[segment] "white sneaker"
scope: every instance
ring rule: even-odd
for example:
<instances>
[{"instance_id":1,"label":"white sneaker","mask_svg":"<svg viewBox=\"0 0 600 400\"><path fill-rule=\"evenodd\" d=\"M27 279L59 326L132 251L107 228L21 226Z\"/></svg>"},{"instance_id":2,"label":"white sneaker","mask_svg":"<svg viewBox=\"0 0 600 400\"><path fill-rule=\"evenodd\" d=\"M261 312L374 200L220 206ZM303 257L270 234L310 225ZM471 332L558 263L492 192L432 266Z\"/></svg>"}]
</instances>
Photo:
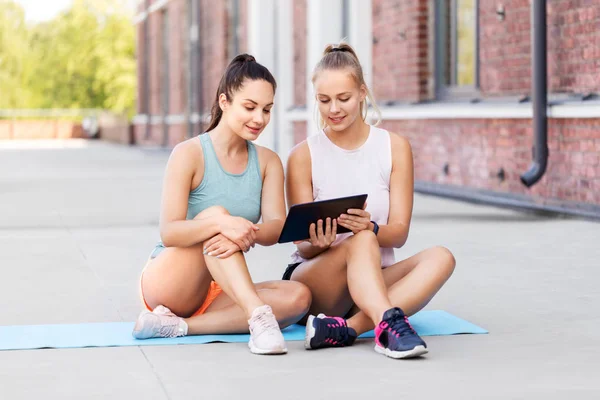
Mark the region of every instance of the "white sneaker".
<instances>
[{"instance_id":1,"label":"white sneaker","mask_svg":"<svg viewBox=\"0 0 600 400\"><path fill-rule=\"evenodd\" d=\"M252 353L257 354L283 354L287 353L286 344L276 319L270 306L266 305L254 309L251 318L248 322L250 329L250 339L248 344Z\"/></svg>"},{"instance_id":2,"label":"white sneaker","mask_svg":"<svg viewBox=\"0 0 600 400\"><path fill-rule=\"evenodd\" d=\"M169 309L163 306L158 306L151 312L147 310L143 311L139 316L132 333L133 337L137 339L162 338L169 338L187 335L188 327L186 322L181 318L172 313Z\"/></svg>"}]
</instances>

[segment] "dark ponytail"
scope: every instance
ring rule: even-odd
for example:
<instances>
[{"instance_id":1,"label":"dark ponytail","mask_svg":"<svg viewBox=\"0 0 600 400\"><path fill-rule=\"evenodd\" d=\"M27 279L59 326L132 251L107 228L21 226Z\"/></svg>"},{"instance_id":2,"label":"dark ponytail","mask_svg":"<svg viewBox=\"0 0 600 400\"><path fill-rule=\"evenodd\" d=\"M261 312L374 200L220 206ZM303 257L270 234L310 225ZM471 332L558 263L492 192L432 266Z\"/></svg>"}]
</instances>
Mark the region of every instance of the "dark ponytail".
<instances>
[{"instance_id":1,"label":"dark ponytail","mask_svg":"<svg viewBox=\"0 0 600 400\"><path fill-rule=\"evenodd\" d=\"M211 110L211 117L207 132L213 130L219 123L223 114L219 104L219 98L220 94L226 94L227 101L231 102L234 93L240 89L246 79L253 80L264 80L271 84L275 93L276 87L276 82L270 71L265 67L257 62L253 56L246 54L240 54L231 61L223 75L217 89L216 94Z\"/></svg>"}]
</instances>

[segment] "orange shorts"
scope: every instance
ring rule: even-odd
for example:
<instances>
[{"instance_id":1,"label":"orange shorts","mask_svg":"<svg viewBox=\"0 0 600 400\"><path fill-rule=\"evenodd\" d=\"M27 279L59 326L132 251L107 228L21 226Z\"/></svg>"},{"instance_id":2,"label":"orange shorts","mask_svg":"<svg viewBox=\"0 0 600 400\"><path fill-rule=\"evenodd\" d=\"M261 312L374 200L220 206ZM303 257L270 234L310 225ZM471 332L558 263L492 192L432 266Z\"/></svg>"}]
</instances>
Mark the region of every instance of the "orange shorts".
<instances>
[{"instance_id":1,"label":"orange shorts","mask_svg":"<svg viewBox=\"0 0 600 400\"><path fill-rule=\"evenodd\" d=\"M197 311L192 315L194 316L203 314L206 310L213 302L216 298L222 291L222 289L215 281L211 281L209 289L206 297L203 303ZM142 284L143 274L146 267L145 266L140 277L140 298L144 306L147 310L152 311L152 309L146 302L143 293Z\"/></svg>"}]
</instances>

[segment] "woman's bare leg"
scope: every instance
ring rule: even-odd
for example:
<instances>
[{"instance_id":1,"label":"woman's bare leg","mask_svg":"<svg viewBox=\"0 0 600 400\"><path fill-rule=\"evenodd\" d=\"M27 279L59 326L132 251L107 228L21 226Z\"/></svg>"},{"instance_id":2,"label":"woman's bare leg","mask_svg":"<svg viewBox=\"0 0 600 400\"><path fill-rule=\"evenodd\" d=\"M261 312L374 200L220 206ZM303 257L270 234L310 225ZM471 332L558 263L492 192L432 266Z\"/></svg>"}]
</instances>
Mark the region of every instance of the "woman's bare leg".
<instances>
[{"instance_id":1,"label":"woman's bare leg","mask_svg":"<svg viewBox=\"0 0 600 400\"><path fill-rule=\"evenodd\" d=\"M278 281L270 281L256 284L256 290L262 302L271 306L274 314L281 328L288 326L297 322L306 314L311 302L311 295L309 289L305 286L296 282ZM237 333L248 333L248 318L245 311L240 307L225 293L221 293L207 309L205 313L195 316L186 319L189 335Z\"/></svg>"},{"instance_id":2,"label":"woman's bare leg","mask_svg":"<svg viewBox=\"0 0 600 400\"><path fill-rule=\"evenodd\" d=\"M374 324L378 324L386 310L392 308L383 276L381 268L381 258L379 246L376 236L373 232L366 230L353 235L352 241L347 244L346 249L346 260L348 285L351 297L358 308L368 316Z\"/></svg>"},{"instance_id":3,"label":"woman's bare leg","mask_svg":"<svg viewBox=\"0 0 600 400\"><path fill-rule=\"evenodd\" d=\"M244 311L247 321L255 308L266 304L257 293L257 289L251 279L243 253L239 252L225 259L221 259L204 255L202 243L196 245L184 248L167 248L154 259L150 261L145 269L142 280L142 289L146 303L153 309L159 305L165 306L177 315L185 318L193 315L202 305L207 295L212 280L216 281L221 287L227 296ZM219 214L226 215L227 211L223 207L215 206L207 209L198 214L194 219L200 219ZM275 284L262 285L262 289L279 290L295 288L298 293L303 290L295 285L289 285L279 286Z\"/></svg>"},{"instance_id":4,"label":"woman's bare leg","mask_svg":"<svg viewBox=\"0 0 600 400\"><path fill-rule=\"evenodd\" d=\"M268 282L255 285L251 280L243 254L239 252L225 259L221 259L204 255L202 243L185 248L167 248L146 267L142 282L143 293L147 304L153 309L160 305L167 307L176 315L185 319L187 334L225 333L248 332L248 323L256 309L267 304L272 307L274 317L282 327L298 321L306 313L311 300L310 291L302 284L295 282ZM204 302L212 280L216 281L223 290L202 315L192 316ZM202 212L195 218L203 218L216 213L226 213L222 207L213 207ZM262 312L266 311L263 306Z\"/></svg>"},{"instance_id":5,"label":"woman's bare leg","mask_svg":"<svg viewBox=\"0 0 600 400\"><path fill-rule=\"evenodd\" d=\"M350 241L352 237L316 257L301 264L294 272L291 279L305 284L310 288L312 295L312 303L309 313L315 315L319 313L336 316L343 316L348 314L349 310L354 309L349 313L354 316L348 320L348 324L360 334L374 328L375 322L367 314L360 312L360 307L354 304L348 288L349 274L347 274L347 261L348 251L339 245L346 244L360 254L361 246L352 245ZM386 287L388 297L392 306L400 307L408 315L412 315L425 306L437 292L452 274L455 266L455 259L450 251L442 247L433 247L395 264L383 270L382 274ZM361 264L355 262L355 267Z\"/></svg>"},{"instance_id":6,"label":"woman's bare leg","mask_svg":"<svg viewBox=\"0 0 600 400\"><path fill-rule=\"evenodd\" d=\"M448 249L441 247L433 247L395 264L383 270L383 275L388 288L388 296L393 306L401 308L407 316L412 315L424 307L434 296L453 273L455 266L455 260L452 254ZM349 326L355 329L358 335L374 328L374 324L371 318L364 313L359 311L347 321Z\"/></svg>"},{"instance_id":7,"label":"woman's bare leg","mask_svg":"<svg viewBox=\"0 0 600 400\"><path fill-rule=\"evenodd\" d=\"M153 309L160 305L166 306L177 315L184 317L192 316L202 305L206 297L213 278L204 261L203 248L201 243L188 247L170 247L165 249L154 259L148 263L143 273L141 285L145 301ZM216 215L227 215L227 211L222 207L216 206L205 209L194 218L201 219Z\"/></svg>"},{"instance_id":8,"label":"woman's bare leg","mask_svg":"<svg viewBox=\"0 0 600 400\"><path fill-rule=\"evenodd\" d=\"M242 252L238 252L224 259L209 256L205 256L205 263L213 278L221 287L223 291L235 304L239 305L245 314L247 320L250 318L254 309L266 305L256 292L255 284L252 281L244 256Z\"/></svg>"},{"instance_id":9,"label":"woman's bare leg","mask_svg":"<svg viewBox=\"0 0 600 400\"><path fill-rule=\"evenodd\" d=\"M454 271L455 261L450 251L441 247L432 248L387 268L382 272L380 266L380 254L375 235L363 235L359 233L337 245L311 260L300 265L290 277L304 283L310 288L313 296L312 314L323 313L334 317L309 319L306 327L305 347L311 349L352 345L357 336L376 327L375 351L395 359L416 357L428 352L426 344L405 321L407 316L417 311L429 302ZM348 310L357 314L345 321L336 317L346 315ZM354 298L356 305L351 306ZM385 317L385 323L380 323Z\"/></svg>"},{"instance_id":10,"label":"woman's bare leg","mask_svg":"<svg viewBox=\"0 0 600 400\"><path fill-rule=\"evenodd\" d=\"M347 239L314 258L303 263L292 273L291 280L303 283L310 288L312 295L312 304L308 314L346 315L355 303L365 310L374 323L378 323L386 310L392 307L387 295L387 291L380 267L380 254L375 235L369 231L363 231Z\"/></svg>"},{"instance_id":11,"label":"woman's bare leg","mask_svg":"<svg viewBox=\"0 0 600 400\"><path fill-rule=\"evenodd\" d=\"M175 314L184 317L192 316L202 305L208 293L212 277L203 260L201 244L186 248L166 248L154 259L150 261L146 267L142 277L142 290L144 298L149 307L153 309L160 305L166 306Z\"/></svg>"}]
</instances>

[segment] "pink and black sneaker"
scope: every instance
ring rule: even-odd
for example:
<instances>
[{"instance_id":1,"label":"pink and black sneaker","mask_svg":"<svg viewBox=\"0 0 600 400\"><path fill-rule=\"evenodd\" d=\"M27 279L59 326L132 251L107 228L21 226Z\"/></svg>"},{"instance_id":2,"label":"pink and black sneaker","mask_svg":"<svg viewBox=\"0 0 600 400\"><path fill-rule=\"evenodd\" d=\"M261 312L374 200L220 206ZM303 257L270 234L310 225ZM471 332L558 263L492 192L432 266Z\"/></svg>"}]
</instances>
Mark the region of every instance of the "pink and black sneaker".
<instances>
[{"instance_id":1,"label":"pink and black sneaker","mask_svg":"<svg viewBox=\"0 0 600 400\"><path fill-rule=\"evenodd\" d=\"M330 347L340 347L351 346L355 341L357 337L356 331L352 328L348 327L345 319L338 317L330 317L320 313L317 317L310 315L306 323L305 346L306 349L316 349Z\"/></svg>"},{"instance_id":2,"label":"pink and black sneaker","mask_svg":"<svg viewBox=\"0 0 600 400\"><path fill-rule=\"evenodd\" d=\"M400 308L396 307L386 311L383 316L383 319L375 329L375 343L376 341L375 351L386 356L397 359L417 357L428 352L426 343L421 339L412 327L403 311Z\"/></svg>"}]
</instances>

